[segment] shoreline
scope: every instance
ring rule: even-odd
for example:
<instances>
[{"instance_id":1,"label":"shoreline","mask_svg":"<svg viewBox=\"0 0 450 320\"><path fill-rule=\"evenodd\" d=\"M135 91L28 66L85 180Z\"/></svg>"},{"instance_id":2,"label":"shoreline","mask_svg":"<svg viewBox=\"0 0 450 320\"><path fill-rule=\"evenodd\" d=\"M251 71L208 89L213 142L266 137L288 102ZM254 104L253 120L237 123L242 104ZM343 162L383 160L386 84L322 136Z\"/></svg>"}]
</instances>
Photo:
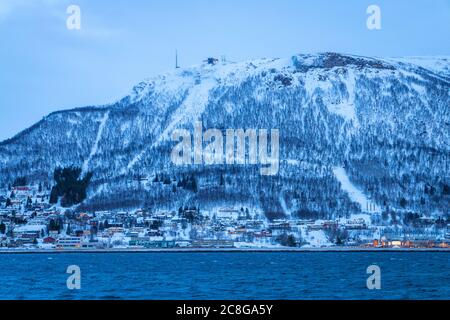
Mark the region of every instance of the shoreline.
<instances>
[{"instance_id":1,"label":"shoreline","mask_svg":"<svg viewBox=\"0 0 450 320\"><path fill-rule=\"evenodd\" d=\"M90 254L130 253L278 253L315 253L332 252L336 253L343 252L364 252L368 253L375 252L439 252L450 253L450 249L446 248L363 248L341 247L338 248L328 247L326 248L167 248L154 248L150 249L140 248L101 249L28 249L30 250L24 249L0 250L0 255L3 254L78 254L76 253Z\"/></svg>"}]
</instances>

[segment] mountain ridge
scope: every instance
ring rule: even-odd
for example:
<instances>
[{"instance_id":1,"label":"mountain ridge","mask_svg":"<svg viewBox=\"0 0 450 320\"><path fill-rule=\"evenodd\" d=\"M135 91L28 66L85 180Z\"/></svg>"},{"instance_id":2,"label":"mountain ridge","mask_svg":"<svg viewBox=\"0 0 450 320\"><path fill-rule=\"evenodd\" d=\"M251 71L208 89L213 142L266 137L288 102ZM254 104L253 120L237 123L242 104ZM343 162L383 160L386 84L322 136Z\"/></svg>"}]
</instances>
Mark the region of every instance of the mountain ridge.
<instances>
[{"instance_id":1,"label":"mountain ridge","mask_svg":"<svg viewBox=\"0 0 450 320\"><path fill-rule=\"evenodd\" d=\"M411 64L416 66L433 72L446 77L450 77L450 55L426 56L416 56L394 57L385 58L379 57L370 57L359 55L345 54L330 52L320 53L312 54L313 55L334 54L365 59L374 59L394 63L402 63ZM133 93L131 93L115 102L105 104L101 106L92 105L58 110L51 112L38 121L34 124L9 138L0 141L0 145L5 144L13 140L18 136L30 130L50 116L67 112L83 112L96 111L111 107L133 95ZM152 80L152 79L167 75L171 75L179 71L168 71L153 77L147 78L132 88L132 92L140 85ZM180 68L181 72L191 69L198 68L205 64L199 64L185 68ZM280 60L280 58L275 58L271 59L265 58L261 58L256 61L273 60ZM441 67L431 67L436 64L435 60L439 60L438 64ZM255 60L249 60L240 63L249 63ZM230 62L230 64L236 64L236 62ZM443 62L447 65L442 66ZM295 57L294 55L291 59Z\"/></svg>"}]
</instances>

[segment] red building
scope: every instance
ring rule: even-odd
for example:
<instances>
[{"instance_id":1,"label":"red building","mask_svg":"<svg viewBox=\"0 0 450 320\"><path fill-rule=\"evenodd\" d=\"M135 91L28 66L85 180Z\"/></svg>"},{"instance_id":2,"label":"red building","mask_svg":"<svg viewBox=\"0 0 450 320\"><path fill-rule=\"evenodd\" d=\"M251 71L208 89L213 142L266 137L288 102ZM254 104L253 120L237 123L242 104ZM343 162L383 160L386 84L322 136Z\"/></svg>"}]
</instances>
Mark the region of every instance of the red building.
<instances>
[{"instance_id":1,"label":"red building","mask_svg":"<svg viewBox=\"0 0 450 320\"><path fill-rule=\"evenodd\" d=\"M52 244L56 242L56 241L57 240L52 237L47 237L43 239L43 243L50 244Z\"/></svg>"}]
</instances>

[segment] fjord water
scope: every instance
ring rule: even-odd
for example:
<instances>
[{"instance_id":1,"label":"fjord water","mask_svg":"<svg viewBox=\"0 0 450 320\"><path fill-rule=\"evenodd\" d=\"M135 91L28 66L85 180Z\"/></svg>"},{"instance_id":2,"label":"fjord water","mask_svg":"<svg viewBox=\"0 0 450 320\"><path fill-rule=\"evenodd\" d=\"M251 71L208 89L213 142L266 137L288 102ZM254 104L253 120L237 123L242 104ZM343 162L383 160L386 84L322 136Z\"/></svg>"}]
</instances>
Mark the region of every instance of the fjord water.
<instances>
[{"instance_id":1,"label":"fjord water","mask_svg":"<svg viewBox=\"0 0 450 320\"><path fill-rule=\"evenodd\" d=\"M166 253L116 253L4 254L0 255L0 277L2 284L0 299L450 299L450 253L446 252L316 252L290 253L286 252L262 253L248 252ZM66 272L68 265L78 265L81 270L81 290L67 290L66 281L69 276ZM369 276L366 272L368 265L378 265L381 270L381 290L367 290L366 281Z\"/></svg>"}]
</instances>

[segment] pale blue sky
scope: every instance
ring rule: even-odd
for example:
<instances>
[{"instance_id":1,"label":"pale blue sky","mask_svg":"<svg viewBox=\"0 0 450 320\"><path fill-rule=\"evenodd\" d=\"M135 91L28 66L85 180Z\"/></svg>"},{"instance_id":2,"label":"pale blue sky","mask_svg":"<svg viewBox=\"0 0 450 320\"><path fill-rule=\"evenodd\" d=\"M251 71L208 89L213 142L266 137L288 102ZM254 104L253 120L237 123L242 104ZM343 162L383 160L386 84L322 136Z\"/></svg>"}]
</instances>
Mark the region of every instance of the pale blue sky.
<instances>
[{"instance_id":1,"label":"pale blue sky","mask_svg":"<svg viewBox=\"0 0 450 320\"><path fill-rule=\"evenodd\" d=\"M50 112L57 110L112 102L126 95L134 84L147 77L173 68L175 48L179 50L179 59L182 66L197 64L207 57L225 55L229 59L235 61L266 57L288 57L296 53L331 51L372 56L450 55L450 0L371 0L348 0L344 1L320 0L140 0L0 0L0 140L10 137L34 123ZM370 31L366 28L366 8L371 4L380 5L382 14L382 30ZM66 27L66 7L71 4L80 5L82 30L70 32Z\"/></svg>"}]
</instances>

